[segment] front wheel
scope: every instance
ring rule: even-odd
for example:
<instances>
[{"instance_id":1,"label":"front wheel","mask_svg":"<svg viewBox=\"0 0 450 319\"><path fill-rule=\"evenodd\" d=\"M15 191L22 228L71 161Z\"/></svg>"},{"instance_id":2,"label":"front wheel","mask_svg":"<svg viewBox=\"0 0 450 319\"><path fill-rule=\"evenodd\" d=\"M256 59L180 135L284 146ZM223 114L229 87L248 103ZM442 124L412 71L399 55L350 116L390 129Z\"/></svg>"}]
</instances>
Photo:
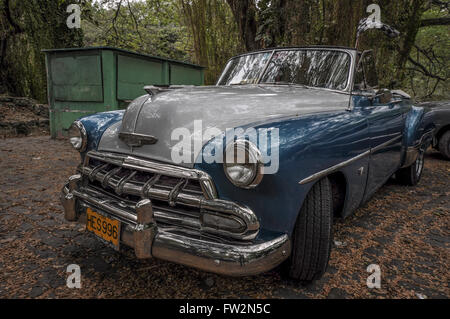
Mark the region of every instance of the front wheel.
<instances>
[{"instance_id":1,"label":"front wheel","mask_svg":"<svg viewBox=\"0 0 450 319\"><path fill-rule=\"evenodd\" d=\"M413 186L417 185L422 175L424 166L424 155L425 151L421 149L418 156L416 160L411 166L404 168L401 169L396 172L396 177L397 179L401 184Z\"/></svg>"},{"instance_id":2,"label":"front wheel","mask_svg":"<svg viewBox=\"0 0 450 319\"><path fill-rule=\"evenodd\" d=\"M288 269L290 277L301 281L308 282L320 278L326 270L330 254L332 238L332 225L333 221L332 204L332 197L331 186L328 178L325 178L315 184L306 198L299 214L294 230L292 244L293 244L291 256L287 262Z\"/></svg>"}]
</instances>

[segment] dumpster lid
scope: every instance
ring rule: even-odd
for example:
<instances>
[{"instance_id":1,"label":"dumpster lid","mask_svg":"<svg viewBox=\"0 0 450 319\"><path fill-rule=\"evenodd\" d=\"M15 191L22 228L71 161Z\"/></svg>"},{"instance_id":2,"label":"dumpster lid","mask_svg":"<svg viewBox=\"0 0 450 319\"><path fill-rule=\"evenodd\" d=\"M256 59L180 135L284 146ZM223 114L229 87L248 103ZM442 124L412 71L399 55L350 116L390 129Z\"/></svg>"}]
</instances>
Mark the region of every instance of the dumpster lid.
<instances>
[{"instance_id":1,"label":"dumpster lid","mask_svg":"<svg viewBox=\"0 0 450 319\"><path fill-rule=\"evenodd\" d=\"M187 62L180 61L172 59L155 56L147 54L139 53L123 49L113 47L103 46L99 46L97 47L93 47L71 48L49 49L44 49L41 51L45 53L62 52L87 51L94 50L107 50L121 52L133 55L169 62L179 64L185 65L196 68L205 69L206 67Z\"/></svg>"}]
</instances>

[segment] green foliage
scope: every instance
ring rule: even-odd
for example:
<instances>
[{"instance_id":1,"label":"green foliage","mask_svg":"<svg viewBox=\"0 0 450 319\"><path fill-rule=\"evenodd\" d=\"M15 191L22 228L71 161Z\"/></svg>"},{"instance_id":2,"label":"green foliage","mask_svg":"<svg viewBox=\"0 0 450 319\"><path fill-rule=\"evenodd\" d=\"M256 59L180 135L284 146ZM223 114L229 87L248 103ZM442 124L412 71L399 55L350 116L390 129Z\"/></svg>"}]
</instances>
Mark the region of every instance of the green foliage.
<instances>
[{"instance_id":1,"label":"green foliage","mask_svg":"<svg viewBox=\"0 0 450 319\"><path fill-rule=\"evenodd\" d=\"M33 97L45 102L46 96L46 76L43 49L86 46L112 46L163 57L192 62L207 67L205 77L206 84L214 84L228 58L243 51L276 46L321 45L332 45L355 46L356 26L361 18L368 16L366 9L370 3L380 4L383 22L393 26L401 32L400 38L394 40L386 38L376 31L367 32L361 40L360 49L375 49L381 86L404 89L419 99L449 99L449 21L448 2L433 0L261 0L29 0L0 0L0 93L6 90L13 94ZM82 5L82 30L69 30L66 25L66 7L73 2Z\"/></svg>"},{"instance_id":2,"label":"green foliage","mask_svg":"<svg viewBox=\"0 0 450 319\"><path fill-rule=\"evenodd\" d=\"M32 97L42 102L46 102L46 81L45 56L40 50L44 49L82 46L82 34L79 30L67 28L66 22L68 15L66 11L68 5L77 2L72 0L45 1L41 0L30 0L26 1L14 0L0 0L0 45L1 49L0 66L0 91L6 91L15 95Z\"/></svg>"},{"instance_id":3,"label":"green foliage","mask_svg":"<svg viewBox=\"0 0 450 319\"><path fill-rule=\"evenodd\" d=\"M146 0L136 1L121 0L117 1L108 1L94 2L85 11L85 20L82 26L85 37L85 46L112 46L148 54L185 61L189 61L190 40L187 28L182 23L182 18L176 1L166 0Z\"/></svg>"},{"instance_id":4,"label":"green foliage","mask_svg":"<svg viewBox=\"0 0 450 319\"><path fill-rule=\"evenodd\" d=\"M365 11L369 5L373 3L380 5L382 21L400 30L400 37L393 40L384 36L378 31L371 31L364 33L359 46L360 50L373 49L375 53L381 86L391 88L403 88L417 98L448 98L449 48L449 1L425 0L318 0L250 0L251 5L243 6L241 0L228 0L238 23L247 50L279 46L324 45L337 45L354 47L358 22L370 14Z\"/></svg>"},{"instance_id":5,"label":"green foliage","mask_svg":"<svg viewBox=\"0 0 450 319\"><path fill-rule=\"evenodd\" d=\"M418 33L415 41L415 45L411 52L410 56L411 60L409 60L406 66L407 72L407 80L405 84L406 89L411 91L419 100L428 100L433 99L435 100L450 99L450 85L448 80L450 77L450 26L446 25L440 26L433 26L421 28ZM445 12L436 8L425 11L423 18L438 18L444 16Z\"/></svg>"},{"instance_id":6,"label":"green foliage","mask_svg":"<svg viewBox=\"0 0 450 319\"><path fill-rule=\"evenodd\" d=\"M194 62L203 66L207 67L205 74L205 84L212 84L216 82L224 66L229 58L243 50L237 27L230 9L226 2L222 0L179 0L185 23L189 28L192 37L193 51L191 52Z\"/></svg>"}]
</instances>

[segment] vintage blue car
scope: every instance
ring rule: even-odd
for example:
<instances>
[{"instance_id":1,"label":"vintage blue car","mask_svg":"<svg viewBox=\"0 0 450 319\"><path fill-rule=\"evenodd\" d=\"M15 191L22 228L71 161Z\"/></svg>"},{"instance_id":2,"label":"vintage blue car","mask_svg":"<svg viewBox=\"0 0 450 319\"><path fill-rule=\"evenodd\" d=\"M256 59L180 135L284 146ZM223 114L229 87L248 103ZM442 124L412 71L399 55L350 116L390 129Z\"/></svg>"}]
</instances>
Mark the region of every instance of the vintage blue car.
<instances>
[{"instance_id":1,"label":"vintage blue car","mask_svg":"<svg viewBox=\"0 0 450 319\"><path fill-rule=\"evenodd\" d=\"M316 280L325 272L332 247L332 227L334 218L345 218L363 204L393 175L401 184L417 185L423 172L425 150L432 142L434 126L427 108L414 106L410 96L399 90L379 89L371 50L362 52L352 48L312 46L304 47L269 49L237 56L229 61L216 85L199 87L146 87L147 94L134 100L125 111L106 112L84 117L73 124L69 131L71 144L81 153L82 163L63 189L61 198L67 220L82 223L101 240L116 249L126 246L133 248L138 259L154 257L216 273L235 276L256 274L268 271L283 263L291 277L304 281ZM223 158L223 162L206 160L206 153ZM179 140L184 131L192 143Z\"/></svg>"}]
</instances>

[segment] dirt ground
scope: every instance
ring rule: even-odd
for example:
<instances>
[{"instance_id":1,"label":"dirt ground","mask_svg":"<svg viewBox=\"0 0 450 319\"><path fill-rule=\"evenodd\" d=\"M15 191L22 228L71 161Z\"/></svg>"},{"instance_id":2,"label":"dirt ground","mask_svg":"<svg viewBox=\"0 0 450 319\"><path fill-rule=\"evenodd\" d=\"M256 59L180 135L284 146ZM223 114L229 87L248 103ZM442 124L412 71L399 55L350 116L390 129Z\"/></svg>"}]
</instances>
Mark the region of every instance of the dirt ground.
<instances>
[{"instance_id":1,"label":"dirt ground","mask_svg":"<svg viewBox=\"0 0 450 319\"><path fill-rule=\"evenodd\" d=\"M424 176L417 187L405 187L391 181L376 193L373 199L351 217L343 221L336 221L334 233L335 241L328 270L321 280L305 287L284 277L279 269L257 276L241 278L230 278L206 273L179 265L157 260L140 261L135 259L131 250L121 254L105 246L85 231L83 226L65 222L59 199L60 189L78 164L79 156L65 141L56 141L43 137L0 139L0 168L2 175L0 182L0 298L446 298L450 297L449 280L450 164L434 151L427 152ZM81 266L81 289L69 289L66 285L66 267L72 263ZM369 289L365 283L369 274L366 269L371 263L381 266L381 289Z\"/></svg>"}]
</instances>

